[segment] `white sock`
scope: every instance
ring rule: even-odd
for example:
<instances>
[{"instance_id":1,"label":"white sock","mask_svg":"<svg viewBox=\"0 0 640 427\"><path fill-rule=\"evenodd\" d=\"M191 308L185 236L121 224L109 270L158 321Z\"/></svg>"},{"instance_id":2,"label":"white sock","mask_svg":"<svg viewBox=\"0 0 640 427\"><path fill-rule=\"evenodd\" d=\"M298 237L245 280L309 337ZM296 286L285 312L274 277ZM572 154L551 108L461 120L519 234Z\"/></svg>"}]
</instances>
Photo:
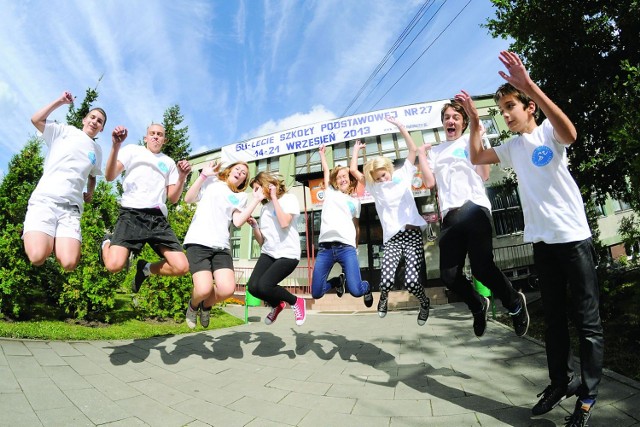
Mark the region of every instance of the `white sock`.
<instances>
[{"instance_id":1,"label":"white sock","mask_svg":"<svg viewBox=\"0 0 640 427\"><path fill-rule=\"evenodd\" d=\"M145 276L149 276L151 274L150 269L151 262L150 264L148 261L143 269L143 272Z\"/></svg>"}]
</instances>

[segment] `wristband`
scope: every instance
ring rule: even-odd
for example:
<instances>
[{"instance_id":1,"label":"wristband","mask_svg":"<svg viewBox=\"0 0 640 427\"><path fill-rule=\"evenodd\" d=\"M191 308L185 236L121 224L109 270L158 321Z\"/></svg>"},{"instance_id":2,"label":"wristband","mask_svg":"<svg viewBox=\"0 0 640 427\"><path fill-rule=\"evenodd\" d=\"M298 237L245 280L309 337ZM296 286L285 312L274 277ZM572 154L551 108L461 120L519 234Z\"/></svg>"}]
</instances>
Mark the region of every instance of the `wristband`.
<instances>
[{"instance_id":1,"label":"wristband","mask_svg":"<svg viewBox=\"0 0 640 427\"><path fill-rule=\"evenodd\" d=\"M259 228L259 224L255 223L257 224L253 224L250 226L254 229L255 229Z\"/></svg>"},{"instance_id":2,"label":"wristband","mask_svg":"<svg viewBox=\"0 0 640 427\"><path fill-rule=\"evenodd\" d=\"M201 172L200 177L205 179L205 181L208 177L208 176Z\"/></svg>"}]
</instances>

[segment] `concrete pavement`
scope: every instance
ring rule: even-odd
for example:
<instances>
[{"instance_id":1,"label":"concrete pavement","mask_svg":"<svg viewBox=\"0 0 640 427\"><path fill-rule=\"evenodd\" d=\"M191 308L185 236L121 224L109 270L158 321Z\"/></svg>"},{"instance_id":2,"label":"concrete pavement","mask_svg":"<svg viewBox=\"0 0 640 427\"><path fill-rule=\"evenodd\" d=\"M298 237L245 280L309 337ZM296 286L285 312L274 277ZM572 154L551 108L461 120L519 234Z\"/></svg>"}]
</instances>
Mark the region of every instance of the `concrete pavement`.
<instances>
[{"instance_id":1,"label":"concrete pavement","mask_svg":"<svg viewBox=\"0 0 640 427\"><path fill-rule=\"evenodd\" d=\"M546 415L532 418L530 409L548 382L543 346L530 339L516 337L510 329L491 320L484 338L474 337L470 315L461 303L435 306L425 327L416 325L417 311L390 312L383 320L374 313L344 315L309 313L305 324L298 328L288 307L270 327L261 322L269 310L260 307L250 308L250 323L233 328L141 340L74 342L51 342L0 339L0 425L5 426L305 426L561 426L575 402L570 399ZM640 424L640 384L608 371L603 379L590 426L628 426ZM243 319L244 307L228 307L228 311Z\"/></svg>"}]
</instances>

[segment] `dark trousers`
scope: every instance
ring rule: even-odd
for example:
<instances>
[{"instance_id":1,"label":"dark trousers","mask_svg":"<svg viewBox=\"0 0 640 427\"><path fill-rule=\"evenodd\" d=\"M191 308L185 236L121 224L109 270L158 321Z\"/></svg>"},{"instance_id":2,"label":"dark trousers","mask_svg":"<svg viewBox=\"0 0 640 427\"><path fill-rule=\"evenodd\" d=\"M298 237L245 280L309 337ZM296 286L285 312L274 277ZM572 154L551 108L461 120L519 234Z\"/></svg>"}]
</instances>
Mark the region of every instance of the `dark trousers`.
<instances>
[{"instance_id":1,"label":"dark trousers","mask_svg":"<svg viewBox=\"0 0 640 427\"><path fill-rule=\"evenodd\" d=\"M266 302L272 307L277 306L282 300L292 305L298 300L296 296L278 284L294 271L299 262L297 259L281 258L274 258L265 254L261 254L255 266L247 285L251 294L256 297Z\"/></svg>"},{"instance_id":2,"label":"dark trousers","mask_svg":"<svg viewBox=\"0 0 640 427\"><path fill-rule=\"evenodd\" d=\"M468 253L473 276L492 291L506 309L512 312L517 308L517 293L510 282L502 272L495 264L493 256L491 220L489 210L468 201L459 208L448 212L443 221L439 242L441 279L446 286L458 294L472 312L478 312L482 310L482 297L478 294L473 285L463 274L463 268Z\"/></svg>"},{"instance_id":3,"label":"dark trousers","mask_svg":"<svg viewBox=\"0 0 640 427\"><path fill-rule=\"evenodd\" d=\"M578 333L582 383L578 396L596 398L602 373L604 339L599 310L599 289L595 266L595 253L591 238L582 241L557 244L548 244L541 242L533 244L535 265L538 273L546 326L545 340L549 374L552 384L565 384L573 373L568 324L569 311L573 314L573 319Z\"/></svg>"}]
</instances>

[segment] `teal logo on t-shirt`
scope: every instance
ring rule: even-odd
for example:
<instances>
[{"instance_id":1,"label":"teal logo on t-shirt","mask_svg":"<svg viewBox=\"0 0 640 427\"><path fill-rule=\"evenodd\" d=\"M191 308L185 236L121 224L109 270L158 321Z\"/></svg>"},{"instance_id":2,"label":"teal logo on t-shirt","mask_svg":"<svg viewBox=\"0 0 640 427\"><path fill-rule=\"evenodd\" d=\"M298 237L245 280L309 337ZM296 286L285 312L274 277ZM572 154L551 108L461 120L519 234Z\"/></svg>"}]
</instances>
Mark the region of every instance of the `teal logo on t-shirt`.
<instances>
[{"instance_id":1,"label":"teal logo on t-shirt","mask_svg":"<svg viewBox=\"0 0 640 427\"><path fill-rule=\"evenodd\" d=\"M96 163L96 156L95 152L89 152L88 155L88 157L92 165L95 165Z\"/></svg>"},{"instance_id":2,"label":"teal logo on t-shirt","mask_svg":"<svg viewBox=\"0 0 640 427\"><path fill-rule=\"evenodd\" d=\"M239 204L239 200L237 196L234 194L230 194L228 197L229 202L234 206Z\"/></svg>"},{"instance_id":3,"label":"teal logo on t-shirt","mask_svg":"<svg viewBox=\"0 0 640 427\"><path fill-rule=\"evenodd\" d=\"M356 208L355 204L351 201L347 201L347 204L352 216L355 216L356 212Z\"/></svg>"},{"instance_id":4,"label":"teal logo on t-shirt","mask_svg":"<svg viewBox=\"0 0 640 427\"><path fill-rule=\"evenodd\" d=\"M170 170L169 169L167 165L163 162L162 161L158 162L158 168L159 168L161 172L166 173Z\"/></svg>"},{"instance_id":5,"label":"teal logo on t-shirt","mask_svg":"<svg viewBox=\"0 0 640 427\"><path fill-rule=\"evenodd\" d=\"M465 159L468 158L468 154L467 151L462 148L456 148L452 153L453 157Z\"/></svg>"},{"instance_id":6,"label":"teal logo on t-shirt","mask_svg":"<svg viewBox=\"0 0 640 427\"><path fill-rule=\"evenodd\" d=\"M538 147L533 151L532 156L532 163L536 166L540 167L545 166L550 163L553 158L553 151L548 147L543 145Z\"/></svg>"},{"instance_id":7,"label":"teal logo on t-shirt","mask_svg":"<svg viewBox=\"0 0 640 427\"><path fill-rule=\"evenodd\" d=\"M393 176L392 178L392 182L396 184L400 184L402 181L399 177Z\"/></svg>"}]
</instances>

